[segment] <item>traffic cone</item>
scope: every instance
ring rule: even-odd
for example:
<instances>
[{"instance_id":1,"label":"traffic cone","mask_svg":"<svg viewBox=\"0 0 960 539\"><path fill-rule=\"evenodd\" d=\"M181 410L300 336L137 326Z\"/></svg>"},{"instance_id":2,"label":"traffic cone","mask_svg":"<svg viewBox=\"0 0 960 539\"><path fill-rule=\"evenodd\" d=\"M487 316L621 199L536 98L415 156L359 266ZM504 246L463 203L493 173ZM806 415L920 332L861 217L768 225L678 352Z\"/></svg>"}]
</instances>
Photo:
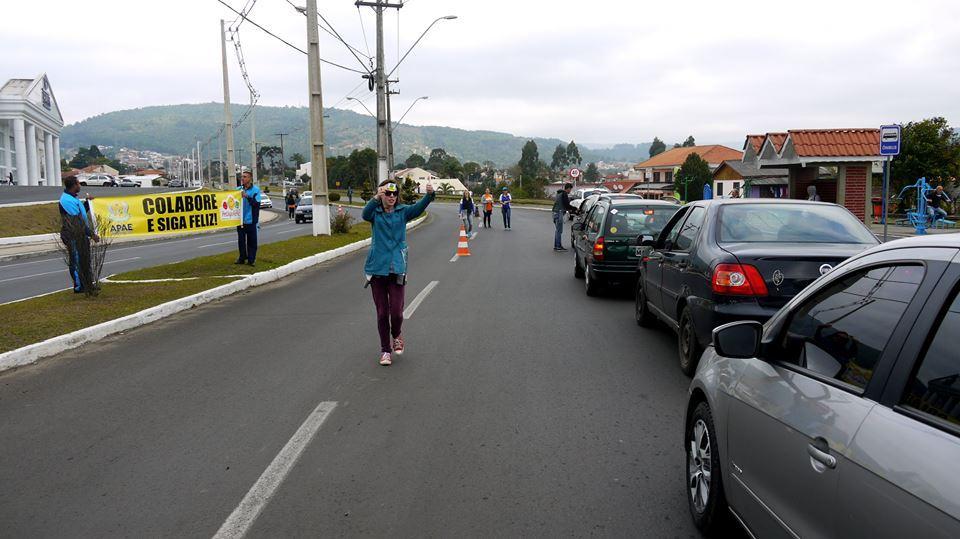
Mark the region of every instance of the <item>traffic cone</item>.
<instances>
[{"instance_id":1,"label":"traffic cone","mask_svg":"<svg viewBox=\"0 0 960 539\"><path fill-rule=\"evenodd\" d=\"M465 226L461 224L459 232L459 238L457 250L457 255L462 257L463 256L469 256L471 255L468 244L468 238L466 233Z\"/></svg>"}]
</instances>

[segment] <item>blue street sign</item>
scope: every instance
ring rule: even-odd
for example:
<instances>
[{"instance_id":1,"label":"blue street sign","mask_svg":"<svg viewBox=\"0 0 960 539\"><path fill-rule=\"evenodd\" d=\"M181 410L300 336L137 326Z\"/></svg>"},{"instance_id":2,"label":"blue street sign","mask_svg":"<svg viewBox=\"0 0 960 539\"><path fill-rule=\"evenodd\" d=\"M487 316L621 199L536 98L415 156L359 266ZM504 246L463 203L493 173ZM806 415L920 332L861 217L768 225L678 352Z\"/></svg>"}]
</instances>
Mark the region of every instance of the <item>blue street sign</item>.
<instances>
[{"instance_id":1,"label":"blue street sign","mask_svg":"<svg viewBox=\"0 0 960 539\"><path fill-rule=\"evenodd\" d=\"M880 155L887 156L895 156L900 153L901 129L900 125L887 125L880 127Z\"/></svg>"}]
</instances>

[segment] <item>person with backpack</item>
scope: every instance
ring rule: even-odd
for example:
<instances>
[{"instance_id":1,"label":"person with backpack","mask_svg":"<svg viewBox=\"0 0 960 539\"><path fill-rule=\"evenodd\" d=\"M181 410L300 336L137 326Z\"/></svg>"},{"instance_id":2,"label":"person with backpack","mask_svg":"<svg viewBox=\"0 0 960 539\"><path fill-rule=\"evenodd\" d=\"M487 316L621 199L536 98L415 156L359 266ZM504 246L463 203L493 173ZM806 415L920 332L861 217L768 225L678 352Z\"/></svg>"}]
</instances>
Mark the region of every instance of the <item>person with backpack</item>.
<instances>
[{"instance_id":1,"label":"person with backpack","mask_svg":"<svg viewBox=\"0 0 960 539\"><path fill-rule=\"evenodd\" d=\"M501 196L500 196L499 200L501 208L504 226L506 230L510 230L511 228L510 222L512 197L508 187L503 187Z\"/></svg>"},{"instance_id":2,"label":"person with backpack","mask_svg":"<svg viewBox=\"0 0 960 539\"><path fill-rule=\"evenodd\" d=\"M464 223L468 235L472 233L472 216L475 209L475 205L472 196L469 190L463 192L459 205L459 210L460 218Z\"/></svg>"},{"instance_id":3,"label":"person with backpack","mask_svg":"<svg viewBox=\"0 0 960 539\"><path fill-rule=\"evenodd\" d=\"M380 366L392 365L392 354L403 355L405 347L401 331L404 306L404 294L407 271L408 250L406 240L406 224L421 215L436 196L432 185L427 184L426 195L413 205L399 204L399 187L394 181L386 180L379 185L376 195L369 200L362 210L362 218L371 223L372 239L364 269L368 286L372 287L372 294L377 314L377 324L381 347Z\"/></svg>"}]
</instances>

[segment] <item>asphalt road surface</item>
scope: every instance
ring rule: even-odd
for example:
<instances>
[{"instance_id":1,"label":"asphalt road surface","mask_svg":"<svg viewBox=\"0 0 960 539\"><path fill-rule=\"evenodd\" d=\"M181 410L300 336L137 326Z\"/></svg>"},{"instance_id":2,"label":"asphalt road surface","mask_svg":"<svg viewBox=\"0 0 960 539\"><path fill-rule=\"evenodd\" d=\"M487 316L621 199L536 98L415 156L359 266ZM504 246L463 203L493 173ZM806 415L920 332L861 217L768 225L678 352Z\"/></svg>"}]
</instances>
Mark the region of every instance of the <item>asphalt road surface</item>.
<instances>
[{"instance_id":1,"label":"asphalt road surface","mask_svg":"<svg viewBox=\"0 0 960 539\"><path fill-rule=\"evenodd\" d=\"M130 243L118 243L110 248L104 267L103 276L204 256L237 250L236 232L231 228L221 232L202 234L186 237ZM56 252L34 258L16 259L0 263L0 304L68 288L72 285L61 255ZM287 219L285 213L272 221L262 225L259 241L260 245L312 233L312 225L308 223L297 224ZM345 208L359 219L360 209Z\"/></svg>"},{"instance_id":2,"label":"asphalt road surface","mask_svg":"<svg viewBox=\"0 0 960 539\"><path fill-rule=\"evenodd\" d=\"M408 313L422 290L429 289L403 327L408 351L390 367L377 366L379 348L370 291L362 288L364 252L81 348L37 365L0 375L0 535L16 537L213 536L219 531L248 532L249 537L328 536L577 536L696 537L686 506L683 475L682 420L688 379L678 370L674 336L663 330L642 330L634 324L631 301L623 295L586 298L582 281L572 278L572 254L552 252L552 225L549 212L514 210L514 230L480 230L470 244L473 255L451 261L457 244L457 220L453 206L436 205L430 223L410 235L410 274L406 289Z\"/></svg>"},{"instance_id":3,"label":"asphalt road surface","mask_svg":"<svg viewBox=\"0 0 960 539\"><path fill-rule=\"evenodd\" d=\"M53 186L0 186L0 204L39 202L48 202L58 200L63 191L63 187ZM81 188L81 195L89 194L96 197L157 193L165 192L180 191L184 188L152 188L112 187L86 186Z\"/></svg>"}]
</instances>

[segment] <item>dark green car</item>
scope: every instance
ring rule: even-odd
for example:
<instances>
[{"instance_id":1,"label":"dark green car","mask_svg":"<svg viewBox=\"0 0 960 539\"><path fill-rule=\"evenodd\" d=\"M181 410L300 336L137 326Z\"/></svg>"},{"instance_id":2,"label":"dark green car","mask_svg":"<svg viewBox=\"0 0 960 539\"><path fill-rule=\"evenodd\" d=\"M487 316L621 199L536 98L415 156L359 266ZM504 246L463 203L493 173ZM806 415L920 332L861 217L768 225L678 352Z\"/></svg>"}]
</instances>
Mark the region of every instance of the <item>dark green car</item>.
<instances>
[{"instance_id":1,"label":"dark green car","mask_svg":"<svg viewBox=\"0 0 960 539\"><path fill-rule=\"evenodd\" d=\"M596 295L602 285L613 283L633 283L638 261L645 247L639 247L637 239L642 236L657 237L672 215L679 209L678 205L667 201L636 199L611 199L601 198L590 210L581 222L575 222L572 229L572 244L575 260L574 276L578 278L585 278L586 293L590 296Z\"/></svg>"}]
</instances>

